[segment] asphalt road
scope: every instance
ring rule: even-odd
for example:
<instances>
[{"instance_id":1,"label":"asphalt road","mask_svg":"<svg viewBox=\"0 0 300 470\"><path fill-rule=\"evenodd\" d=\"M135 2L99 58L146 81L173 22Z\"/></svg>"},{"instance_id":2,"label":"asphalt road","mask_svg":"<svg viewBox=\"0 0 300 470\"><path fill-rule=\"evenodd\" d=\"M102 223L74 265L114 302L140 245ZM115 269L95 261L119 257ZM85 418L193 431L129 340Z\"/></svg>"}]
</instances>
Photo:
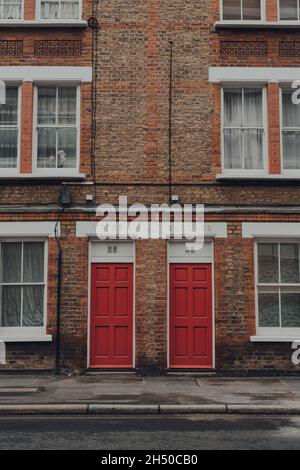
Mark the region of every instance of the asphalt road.
<instances>
[{"instance_id":1,"label":"asphalt road","mask_svg":"<svg viewBox=\"0 0 300 470\"><path fill-rule=\"evenodd\" d=\"M105 450L161 450L248 449L300 449L300 417L261 417L214 416L155 417L22 417L0 418L0 449L18 449L31 450L44 449L59 450L63 449L76 450L84 449Z\"/></svg>"}]
</instances>

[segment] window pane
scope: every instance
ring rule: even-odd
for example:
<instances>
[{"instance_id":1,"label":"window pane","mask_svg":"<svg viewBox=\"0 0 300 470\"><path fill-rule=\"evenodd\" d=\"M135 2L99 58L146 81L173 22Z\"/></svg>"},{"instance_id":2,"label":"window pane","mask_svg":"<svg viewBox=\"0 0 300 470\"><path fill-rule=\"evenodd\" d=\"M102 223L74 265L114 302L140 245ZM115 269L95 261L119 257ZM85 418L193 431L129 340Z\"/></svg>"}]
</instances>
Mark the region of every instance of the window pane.
<instances>
[{"instance_id":1,"label":"window pane","mask_svg":"<svg viewBox=\"0 0 300 470\"><path fill-rule=\"evenodd\" d=\"M244 147L245 163L244 167L247 169L263 169L263 130L244 130Z\"/></svg>"},{"instance_id":2,"label":"window pane","mask_svg":"<svg viewBox=\"0 0 300 470\"><path fill-rule=\"evenodd\" d=\"M258 249L258 283L279 283L279 275L278 252L278 243L271 244L264 243L262 244L258 244L257 251Z\"/></svg>"},{"instance_id":3,"label":"window pane","mask_svg":"<svg viewBox=\"0 0 300 470\"><path fill-rule=\"evenodd\" d=\"M0 168L17 168L18 144L18 129L5 129L1 128L0 131Z\"/></svg>"},{"instance_id":4,"label":"window pane","mask_svg":"<svg viewBox=\"0 0 300 470\"><path fill-rule=\"evenodd\" d=\"M32 327L43 326L44 297L44 286L27 286L23 288L23 319L22 326L27 327Z\"/></svg>"},{"instance_id":5,"label":"window pane","mask_svg":"<svg viewBox=\"0 0 300 470\"><path fill-rule=\"evenodd\" d=\"M261 0L243 0L243 19L246 20L259 20L261 19L261 15L260 6Z\"/></svg>"},{"instance_id":6,"label":"window pane","mask_svg":"<svg viewBox=\"0 0 300 470\"><path fill-rule=\"evenodd\" d=\"M300 169L300 132L284 131L283 134L283 169Z\"/></svg>"},{"instance_id":7,"label":"window pane","mask_svg":"<svg viewBox=\"0 0 300 470\"><path fill-rule=\"evenodd\" d=\"M298 20L297 1L299 0L280 0L280 19L283 20Z\"/></svg>"},{"instance_id":8,"label":"window pane","mask_svg":"<svg viewBox=\"0 0 300 470\"><path fill-rule=\"evenodd\" d=\"M56 168L56 128L38 128L38 138L37 161L37 168Z\"/></svg>"},{"instance_id":9,"label":"window pane","mask_svg":"<svg viewBox=\"0 0 300 470\"><path fill-rule=\"evenodd\" d=\"M21 326L21 287L13 286L2 286L2 291L1 314L1 327L17 327Z\"/></svg>"},{"instance_id":10,"label":"window pane","mask_svg":"<svg viewBox=\"0 0 300 470\"><path fill-rule=\"evenodd\" d=\"M300 127L300 106L298 105L293 104L292 100L292 96L293 90L283 90L282 94L283 120L283 127L285 128L292 127L290 128L296 127Z\"/></svg>"},{"instance_id":11,"label":"window pane","mask_svg":"<svg viewBox=\"0 0 300 470\"><path fill-rule=\"evenodd\" d=\"M244 88L244 127L263 127L262 104L262 89L252 89Z\"/></svg>"},{"instance_id":12,"label":"window pane","mask_svg":"<svg viewBox=\"0 0 300 470\"><path fill-rule=\"evenodd\" d=\"M290 244L280 244L281 275L281 283L299 283L299 244L294 244L288 243Z\"/></svg>"},{"instance_id":13,"label":"window pane","mask_svg":"<svg viewBox=\"0 0 300 470\"><path fill-rule=\"evenodd\" d=\"M280 327L279 308L279 293L258 293L258 303L259 323L259 327L263 328L264 327Z\"/></svg>"},{"instance_id":14,"label":"window pane","mask_svg":"<svg viewBox=\"0 0 300 470\"><path fill-rule=\"evenodd\" d=\"M34 282L44 282L44 242L24 242L23 269L23 280L25 283Z\"/></svg>"},{"instance_id":15,"label":"window pane","mask_svg":"<svg viewBox=\"0 0 300 470\"><path fill-rule=\"evenodd\" d=\"M42 1L41 4L41 18L44 19L59 19L59 2L51 1Z\"/></svg>"},{"instance_id":16,"label":"window pane","mask_svg":"<svg viewBox=\"0 0 300 470\"><path fill-rule=\"evenodd\" d=\"M281 295L281 312L282 328L300 328L300 293L285 293Z\"/></svg>"},{"instance_id":17,"label":"window pane","mask_svg":"<svg viewBox=\"0 0 300 470\"><path fill-rule=\"evenodd\" d=\"M76 168L76 128L63 128L58 130L58 156L57 154L58 166L60 168Z\"/></svg>"},{"instance_id":18,"label":"window pane","mask_svg":"<svg viewBox=\"0 0 300 470\"><path fill-rule=\"evenodd\" d=\"M224 165L226 169L238 169L243 167L242 162L243 149L242 148L242 130L232 130L224 129Z\"/></svg>"},{"instance_id":19,"label":"window pane","mask_svg":"<svg viewBox=\"0 0 300 470\"><path fill-rule=\"evenodd\" d=\"M6 88L6 104L0 104L0 125L17 125L18 121L18 88Z\"/></svg>"},{"instance_id":20,"label":"window pane","mask_svg":"<svg viewBox=\"0 0 300 470\"><path fill-rule=\"evenodd\" d=\"M16 283L21 282L21 267L22 247L22 243L16 242L16 243L13 242L9 243L1 243L1 282L8 283Z\"/></svg>"},{"instance_id":21,"label":"window pane","mask_svg":"<svg viewBox=\"0 0 300 470\"><path fill-rule=\"evenodd\" d=\"M76 93L77 91L75 87L70 88L59 88L58 93L58 124L76 124Z\"/></svg>"},{"instance_id":22,"label":"window pane","mask_svg":"<svg viewBox=\"0 0 300 470\"><path fill-rule=\"evenodd\" d=\"M22 0L4 0L3 3L3 19L20 19L22 15Z\"/></svg>"},{"instance_id":23,"label":"window pane","mask_svg":"<svg viewBox=\"0 0 300 470\"><path fill-rule=\"evenodd\" d=\"M226 20L240 20L241 18L241 0L223 0L223 19Z\"/></svg>"},{"instance_id":24,"label":"window pane","mask_svg":"<svg viewBox=\"0 0 300 470\"><path fill-rule=\"evenodd\" d=\"M242 89L235 88L237 89L228 89L224 90L224 127L243 127L242 106Z\"/></svg>"},{"instance_id":25,"label":"window pane","mask_svg":"<svg viewBox=\"0 0 300 470\"><path fill-rule=\"evenodd\" d=\"M61 19L78 19L79 17L79 6L78 2L61 2Z\"/></svg>"},{"instance_id":26,"label":"window pane","mask_svg":"<svg viewBox=\"0 0 300 470\"><path fill-rule=\"evenodd\" d=\"M38 124L56 124L56 88L54 87L49 88L43 87L38 89Z\"/></svg>"}]
</instances>

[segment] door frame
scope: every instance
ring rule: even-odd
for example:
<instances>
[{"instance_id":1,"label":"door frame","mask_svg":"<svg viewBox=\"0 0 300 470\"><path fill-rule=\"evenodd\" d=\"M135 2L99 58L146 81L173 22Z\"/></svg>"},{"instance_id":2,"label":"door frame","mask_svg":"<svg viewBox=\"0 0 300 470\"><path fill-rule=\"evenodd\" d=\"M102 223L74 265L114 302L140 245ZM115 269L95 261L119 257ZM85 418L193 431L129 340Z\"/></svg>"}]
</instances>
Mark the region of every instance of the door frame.
<instances>
[{"instance_id":1,"label":"door frame","mask_svg":"<svg viewBox=\"0 0 300 470\"><path fill-rule=\"evenodd\" d=\"M170 264L211 264L212 292L212 347L213 369L215 369L215 325L215 280L214 257L214 239L206 239L204 242L211 245L211 257L205 257L199 256L194 259L186 257L179 257L175 259L171 257L170 252L170 244L173 242L168 242L167 253L168 251L167 258L167 369L170 370L170 349ZM207 370L204 368L199 368L199 370ZM186 242L182 241L183 242L179 242L183 244Z\"/></svg>"},{"instance_id":2,"label":"door frame","mask_svg":"<svg viewBox=\"0 0 300 470\"><path fill-rule=\"evenodd\" d=\"M121 241L117 240L117 241L112 240L111 242L89 239L88 256L88 307L87 330L87 368L90 368L90 338L91 316L91 270L92 264L110 263L112 264L131 263L133 266L133 299L132 306L133 304L132 321L133 322L132 329L132 356L133 360L131 365L134 370L136 366L136 247L135 242L127 241L128 240ZM98 257L92 256L92 244L98 244L103 246L124 244L126 243L131 245L131 255L119 257L114 255L108 256L102 256ZM100 370L106 371L107 368L99 369Z\"/></svg>"}]
</instances>

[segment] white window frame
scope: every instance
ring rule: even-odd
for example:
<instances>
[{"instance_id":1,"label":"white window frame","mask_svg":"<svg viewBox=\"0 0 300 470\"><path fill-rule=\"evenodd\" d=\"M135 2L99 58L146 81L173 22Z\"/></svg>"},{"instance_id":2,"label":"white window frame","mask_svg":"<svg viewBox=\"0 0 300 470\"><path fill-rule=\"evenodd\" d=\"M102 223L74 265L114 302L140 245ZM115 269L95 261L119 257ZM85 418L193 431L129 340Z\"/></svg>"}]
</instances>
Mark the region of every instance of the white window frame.
<instances>
[{"instance_id":1,"label":"white window frame","mask_svg":"<svg viewBox=\"0 0 300 470\"><path fill-rule=\"evenodd\" d=\"M34 129L33 130L33 172L40 175L45 175L70 176L75 175L79 173L80 161L80 152L81 130L81 121L80 117L81 103L81 95L80 84L61 82L46 84L48 83L40 83L35 85L34 90L34 101L33 124ZM77 96L76 109L76 126L69 126L73 128L76 127L76 166L72 168L55 168L51 167L47 168L39 168L37 165L38 135L37 129L38 129L37 119L38 99L38 87L51 86L58 88L61 87L76 87ZM60 127L68 127L67 125L63 125Z\"/></svg>"},{"instance_id":2,"label":"white window frame","mask_svg":"<svg viewBox=\"0 0 300 470\"><path fill-rule=\"evenodd\" d=\"M300 21L300 0L297 0L297 1L298 19L291 20L281 19L280 14L280 0L277 0L278 16L278 22L287 22L287 23L291 22L295 22Z\"/></svg>"},{"instance_id":3,"label":"white window frame","mask_svg":"<svg viewBox=\"0 0 300 470\"><path fill-rule=\"evenodd\" d=\"M48 283L48 239L42 238L0 238L0 250L1 252L2 243L13 243L17 242L21 243L32 242L44 242L44 283L28 283L28 285L36 285L37 284L44 285L44 302L43 323L42 327L0 327L0 339L7 340L22 341L24 338L24 341L37 339L37 341L42 340L51 340L51 337L46 335L47 325L47 305ZM20 285L26 285L21 282ZM15 285L19 283L11 283Z\"/></svg>"},{"instance_id":4,"label":"white window frame","mask_svg":"<svg viewBox=\"0 0 300 470\"><path fill-rule=\"evenodd\" d=\"M18 22L24 19L24 1L26 0L22 0L21 5L21 16L20 18L6 19L0 17L0 23L3 22L7 23L8 22ZM5 0L0 0L0 5L1 13L3 13L3 4Z\"/></svg>"},{"instance_id":5,"label":"white window frame","mask_svg":"<svg viewBox=\"0 0 300 470\"><path fill-rule=\"evenodd\" d=\"M285 128L283 126L283 90L288 88L289 86L291 89L291 84L281 84L280 87L279 113L280 117L280 154L281 172L281 176L286 177L300 177L300 168L296 169L285 169L284 166L284 155L283 136L283 132ZM290 128L290 130L297 130L298 128L294 127L296 128ZM299 130L300 132L300 128L299 126Z\"/></svg>"},{"instance_id":6,"label":"white window frame","mask_svg":"<svg viewBox=\"0 0 300 470\"><path fill-rule=\"evenodd\" d=\"M17 159L16 166L14 167L6 167L0 168L0 178L1 176L10 175L18 175L20 170L21 150L21 119L22 107L21 109L22 101L22 89L20 85L18 84L11 83L7 82L6 84L7 88L11 88L13 87L17 88L18 95L17 104L18 107L17 112L17 129L18 133L17 146ZM3 128L9 128L9 126L3 126ZM0 127L2 128L1 124Z\"/></svg>"},{"instance_id":7,"label":"white window frame","mask_svg":"<svg viewBox=\"0 0 300 470\"><path fill-rule=\"evenodd\" d=\"M293 243L299 245L299 254L300 252L300 238L265 238L261 239L257 238L254 243L254 258L255 280L255 302L256 324L256 337L253 337L253 340L259 339L259 337L276 341L278 338L278 341L282 340L293 341L300 338L300 328L287 328L277 327L273 328L267 327L260 327L259 324L258 298L259 290L259 286L264 287L270 287L270 292L275 288L279 288L283 286L286 288L299 289L300 294L300 283L294 284L273 283L259 284L258 281L258 244L266 244L275 243L279 245L281 243ZM279 265L279 271L280 269L280 263ZM281 321L281 314L280 319Z\"/></svg>"},{"instance_id":8,"label":"white window frame","mask_svg":"<svg viewBox=\"0 0 300 470\"><path fill-rule=\"evenodd\" d=\"M254 23L258 22L265 21L266 17L266 5L265 0L260 0L260 4L261 18L258 20L246 20L242 19L243 12L242 5L241 8L241 19L237 20L233 20L229 19L224 20L223 15L224 17L223 11L224 13L223 4L224 0L220 0L220 18L222 22L237 23L237 24L242 23Z\"/></svg>"},{"instance_id":9,"label":"white window frame","mask_svg":"<svg viewBox=\"0 0 300 470\"><path fill-rule=\"evenodd\" d=\"M81 20L82 18L82 0L79 0L79 16L78 18L70 19L60 19L62 18L56 19L45 19L41 17L41 1L43 0L36 0L36 17L39 21L48 22L77 22ZM63 0L57 0L60 4L62 1ZM68 1L72 2L72 0L66 0L64 1Z\"/></svg>"},{"instance_id":10,"label":"white window frame","mask_svg":"<svg viewBox=\"0 0 300 470\"><path fill-rule=\"evenodd\" d=\"M222 171L222 175L229 176L237 176L235 177L244 176L250 176L254 177L258 176L266 176L267 174L268 137L268 118L267 95L267 91L266 86L261 84L249 83L246 84L242 82L238 84L223 83L221 91L221 151ZM234 88L242 89L249 88L262 88L262 102L263 124L263 169L231 169L225 168L225 156L224 133L224 113L225 109L224 100L224 91L229 88L231 89Z\"/></svg>"}]
</instances>

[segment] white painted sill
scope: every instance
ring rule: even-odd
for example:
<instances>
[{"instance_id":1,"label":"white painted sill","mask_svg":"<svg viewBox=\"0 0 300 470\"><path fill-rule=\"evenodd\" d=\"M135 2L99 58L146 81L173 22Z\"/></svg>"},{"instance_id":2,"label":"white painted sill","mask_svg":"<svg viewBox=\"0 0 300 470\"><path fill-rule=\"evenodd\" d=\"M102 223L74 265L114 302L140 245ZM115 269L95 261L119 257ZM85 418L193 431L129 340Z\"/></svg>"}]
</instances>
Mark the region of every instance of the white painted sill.
<instances>
[{"instance_id":1,"label":"white painted sill","mask_svg":"<svg viewBox=\"0 0 300 470\"><path fill-rule=\"evenodd\" d=\"M78 173L50 173L52 172L46 173L47 172L41 173L34 173L26 174L3 172L0 171L0 180L3 179L64 179L62 180L69 179L84 179L86 178L86 174Z\"/></svg>"},{"instance_id":2,"label":"white painted sill","mask_svg":"<svg viewBox=\"0 0 300 470\"><path fill-rule=\"evenodd\" d=\"M84 20L43 20L37 19L39 20L0 20L0 28L16 28L14 27L44 28L44 27L51 28L55 27L56 28L88 28L88 22Z\"/></svg>"},{"instance_id":3,"label":"white painted sill","mask_svg":"<svg viewBox=\"0 0 300 470\"><path fill-rule=\"evenodd\" d=\"M220 174L216 175L216 179L219 180L277 180L281 181L290 180L300 180L300 174L294 172L294 174L288 174L290 175L284 174L277 175L267 174L260 174L262 173L255 174L251 173L247 174L246 173L242 174L232 174L228 173Z\"/></svg>"},{"instance_id":4,"label":"white painted sill","mask_svg":"<svg viewBox=\"0 0 300 470\"><path fill-rule=\"evenodd\" d=\"M271 342L292 343L298 340L294 336L293 338L289 337L280 337L273 336L275 337L269 336L251 336L249 340L253 343L267 343Z\"/></svg>"},{"instance_id":5,"label":"white painted sill","mask_svg":"<svg viewBox=\"0 0 300 470\"><path fill-rule=\"evenodd\" d=\"M281 21L277 22L263 21L262 20L258 21L243 21L226 20L222 21L215 22L215 29L247 29L251 28L256 29L300 29L300 21Z\"/></svg>"},{"instance_id":6,"label":"white painted sill","mask_svg":"<svg viewBox=\"0 0 300 470\"><path fill-rule=\"evenodd\" d=\"M0 340L1 340L5 343L9 343L7 342L14 343L33 342L52 342L52 335L36 336L32 335L34 336L28 336L24 337L20 336L12 337L14 336L8 337L10 336L4 337L6 336L0 336Z\"/></svg>"}]
</instances>

